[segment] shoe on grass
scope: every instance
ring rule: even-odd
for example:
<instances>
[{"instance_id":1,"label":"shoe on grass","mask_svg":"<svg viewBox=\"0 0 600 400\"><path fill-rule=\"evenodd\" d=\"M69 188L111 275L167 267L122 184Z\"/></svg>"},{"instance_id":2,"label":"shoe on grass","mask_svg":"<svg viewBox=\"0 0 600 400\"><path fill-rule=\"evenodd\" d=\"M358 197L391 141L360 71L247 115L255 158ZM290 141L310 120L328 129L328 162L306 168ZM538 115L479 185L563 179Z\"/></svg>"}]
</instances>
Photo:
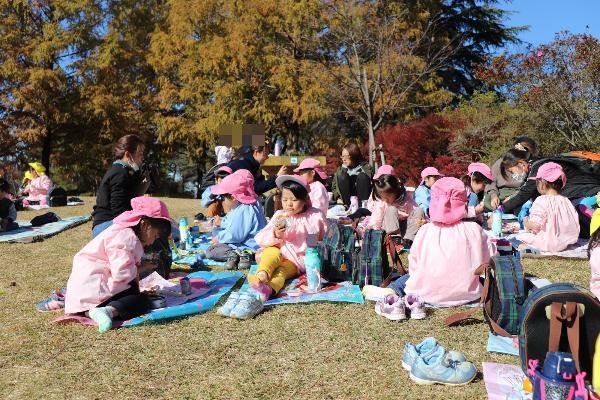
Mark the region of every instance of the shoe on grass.
<instances>
[{"instance_id":1,"label":"shoe on grass","mask_svg":"<svg viewBox=\"0 0 600 400\"><path fill-rule=\"evenodd\" d=\"M217 314L218 314L225 317L230 317L231 312L236 305L237 305L239 301L240 291L236 291L231 293L226 302L217 310Z\"/></svg>"},{"instance_id":2,"label":"shoe on grass","mask_svg":"<svg viewBox=\"0 0 600 400\"><path fill-rule=\"evenodd\" d=\"M224 269L229 270L234 270L238 269L238 265L240 258L239 254L235 251L231 251L226 255L228 256L224 266Z\"/></svg>"},{"instance_id":3,"label":"shoe on grass","mask_svg":"<svg viewBox=\"0 0 600 400\"><path fill-rule=\"evenodd\" d=\"M420 385L425 385L440 384L452 386L457 386L464 385L470 382L475 378L477 371L473 363L466 361L462 362L450 360L445 350L440 345L433 353L423 357L417 357L411 369L410 375L410 379L414 382Z\"/></svg>"},{"instance_id":4,"label":"shoe on grass","mask_svg":"<svg viewBox=\"0 0 600 400\"><path fill-rule=\"evenodd\" d=\"M406 313L405 306L404 302L402 298L394 294L389 294L385 296L383 301L378 301L375 305L375 312L379 315L384 317L390 320L397 321L406 319Z\"/></svg>"},{"instance_id":5,"label":"shoe on grass","mask_svg":"<svg viewBox=\"0 0 600 400\"><path fill-rule=\"evenodd\" d=\"M63 288L55 291L51 294L45 299L41 301L36 304L36 310L40 312L52 312L56 311L63 310L65 306L65 299L64 294L67 289Z\"/></svg>"},{"instance_id":6,"label":"shoe on grass","mask_svg":"<svg viewBox=\"0 0 600 400\"><path fill-rule=\"evenodd\" d=\"M426 318L427 314L426 313L426 309L423 301L421 297L417 295L413 294L409 294L404 297L405 306L409 310L411 319L422 319Z\"/></svg>"},{"instance_id":7,"label":"shoe on grass","mask_svg":"<svg viewBox=\"0 0 600 400\"><path fill-rule=\"evenodd\" d=\"M418 344L414 345L408 341L405 345L402 361L402 366L406 371L411 371L413 365L417 358L421 357L428 358L437 351L438 348L442 348L446 352L448 360L462 362L466 361L466 357L463 353L454 351L447 351L438 342L434 337L428 337Z\"/></svg>"},{"instance_id":8,"label":"shoe on grass","mask_svg":"<svg viewBox=\"0 0 600 400\"><path fill-rule=\"evenodd\" d=\"M243 320L254 318L258 314L263 311L264 307L263 302L258 299L253 293L247 292L239 295L239 300L231 312L230 317Z\"/></svg>"}]
</instances>

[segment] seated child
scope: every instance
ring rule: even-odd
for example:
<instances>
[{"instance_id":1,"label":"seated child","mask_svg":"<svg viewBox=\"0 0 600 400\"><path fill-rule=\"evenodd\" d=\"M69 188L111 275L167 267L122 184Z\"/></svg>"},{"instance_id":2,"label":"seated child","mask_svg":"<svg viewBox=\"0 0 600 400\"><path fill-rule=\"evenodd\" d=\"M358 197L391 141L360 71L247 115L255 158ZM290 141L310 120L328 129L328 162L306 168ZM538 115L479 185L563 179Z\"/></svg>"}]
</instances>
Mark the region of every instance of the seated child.
<instances>
[{"instance_id":1,"label":"seated child","mask_svg":"<svg viewBox=\"0 0 600 400\"><path fill-rule=\"evenodd\" d=\"M461 178L467 189L468 197L468 216L472 218L479 214L483 213L485 207L483 200L485 187L492 183L494 179L490 168L486 164L477 162L475 163L471 163L468 167L468 174Z\"/></svg>"},{"instance_id":2,"label":"seated child","mask_svg":"<svg viewBox=\"0 0 600 400\"><path fill-rule=\"evenodd\" d=\"M537 175L528 179L536 179L537 190L540 194L533 203L529 211L529 216L524 218L523 223L527 231L518 235L517 239L522 242L520 249L530 246L538 250L555 252L565 250L569 245L577 242L580 228L578 214L570 200L559 193L566 183L566 177L561 166L553 162L548 162L539 167Z\"/></svg>"},{"instance_id":3,"label":"seated child","mask_svg":"<svg viewBox=\"0 0 600 400\"><path fill-rule=\"evenodd\" d=\"M380 176L374 183L374 193L375 201L372 214L369 218L366 228L379 230L383 229L387 234L402 234L406 233L406 221L416 206L413 200L407 194L403 184L393 175L386 174Z\"/></svg>"},{"instance_id":4,"label":"seated child","mask_svg":"<svg viewBox=\"0 0 600 400\"><path fill-rule=\"evenodd\" d=\"M0 232L4 232L14 230L19 228L18 224L14 221L16 221L17 214L14 202L10 199L9 194L10 188L8 182L2 178L0 178Z\"/></svg>"},{"instance_id":5,"label":"seated child","mask_svg":"<svg viewBox=\"0 0 600 400\"><path fill-rule=\"evenodd\" d=\"M112 225L97 236L75 255L71 274L68 281L65 296L65 314L84 313L97 323L102 334L112 328L113 319L117 317L126 320L143 314L149 310L150 303L146 294L140 293L139 286L139 274L145 270L153 268L152 264L141 263L144 247L152 245L158 237L170 234L173 222L164 203L155 198L147 197L136 197L131 200L132 210L124 212L115 218Z\"/></svg>"},{"instance_id":6,"label":"seated child","mask_svg":"<svg viewBox=\"0 0 600 400\"><path fill-rule=\"evenodd\" d=\"M481 264L489 262L491 256L496 253L495 245L489 241L481 226L474 222L462 220L466 212L467 194L464 184L458 178L444 177L432 186L430 206L430 222L421 227L416 236L409 255L409 273L401 277L390 285L400 295L417 295L426 303L442 306L455 306L469 303L480 299L482 287L475 271Z\"/></svg>"},{"instance_id":7,"label":"seated child","mask_svg":"<svg viewBox=\"0 0 600 400\"><path fill-rule=\"evenodd\" d=\"M590 262L591 270L590 289L597 298L600 298L600 207L593 214L590 229L590 239L588 245L588 257ZM598 200L598 205L600 206L600 197Z\"/></svg>"},{"instance_id":8,"label":"seated child","mask_svg":"<svg viewBox=\"0 0 600 400\"><path fill-rule=\"evenodd\" d=\"M431 188L434 183L441 177L443 177L436 168L432 167L426 167L421 173L421 177L422 179L420 185L416 189L414 193L414 199L416 203L424 212L425 216L429 216L429 208Z\"/></svg>"},{"instance_id":9,"label":"seated child","mask_svg":"<svg viewBox=\"0 0 600 400\"><path fill-rule=\"evenodd\" d=\"M254 189L254 178L248 170L240 169L227 176L218 184L212 187L212 193L222 197L225 216L220 222L220 227L213 232L213 238L211 246L206 253L207 258L219 261L226 261L226 268L230 269L241 268L249 268L251 263L251 256L259 247L254 237L260 230L266 226L266 220Z\"/></svg>"},{"instance_id":10,"label":"seated child","mask_svg":"<svg viewBox=\"0 0 600 400\"><path fill-rule=\"evenodd\" d=\"M313 207L321 210L326 216L329 206L329 197L324 183L327 179L327 175L321 166L319 160L308 158L302 161L298 167L293 172L301 176L302 176L309 186L309 196Z\"/></svg>"},{"instance_id":11,"label":"seated child","mask_svg":"<svg viewBox=\"0 0 600 400\"><path fill-rule=\"evenodd\" d=\"M222 199L212 193L211 189L215 186L210 186L203 191L201 198L201 206L207 210L207 216L209 217L224 216L223 210ZM215 184L219 184L222 180L224 178L232 173L232 169L226 166L221 166L216 170L214 174L215 178Z\"/></svg>"},{"instance_id":12,"label":"seated child","mask_svg":"<svg viewBox=\"0 0 600 400\"><path fill-rule=\"evenodd\" d=\"M284 175L276 178L276 184L282 191L282 202L283 210L278 210L267 226L256 235L256 241L261 247L259 254L259 264L256 274L248 276L248 281L253 289L259 293L260 300L264 301L283 288L286 280L296 277L305 272L304 258L307 248L316 246L319 241L323 239L327 227L327 223L324 215L321 211L311 206L307 183L301 177Z\"/></svg>"},{"instance_id":13,"label":"seated child","mask_svg":"<svg viewBox=\"0 0 600 400\"><path fill-rule=\"evenodd\" d=\"M43 164L37 162L33 162L28 164L30 167L30 172L33 179L29 182L23 191L23 193L27 193L27 197L23 201L23 206L27 206L32 202L38 202L42 205L46 205L48 193L53 185L51 180L45 173L46 169Z\"/></svg>"}]
</instances>

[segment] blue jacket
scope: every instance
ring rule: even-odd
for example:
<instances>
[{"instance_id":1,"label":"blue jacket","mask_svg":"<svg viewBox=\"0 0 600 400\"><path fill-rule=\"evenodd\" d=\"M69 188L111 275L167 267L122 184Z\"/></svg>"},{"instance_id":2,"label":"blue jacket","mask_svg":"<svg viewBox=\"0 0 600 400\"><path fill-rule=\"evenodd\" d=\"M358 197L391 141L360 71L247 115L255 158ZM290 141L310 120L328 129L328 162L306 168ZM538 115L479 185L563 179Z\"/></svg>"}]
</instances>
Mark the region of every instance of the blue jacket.
<instances>
[{"instance_id":1,"label":"blue jacket","mask_svg":"<svg viewBox=\"0 0 600 400\"><path fill-rule=\"evenodd\" d=\"M240 204L229 212L221 221L221 226L217 233L218 242L226 244L238 249L248 249L257 250L259 247L254 238L259 231L266 226L266 221L261 207L258 201L253 204Z\"/></svg>"},{"instance_id":2,"label":"blue jacket","mask_svg":"<svg viewBox=\"0 0 600 400\"><path fill-rule=\"evenodd\" d=\"M476 206L480 203L479 200L479 199L476 193L471 192L470 194L469 192L468 202L468 206Z\"/></svg>"},{"instance_id":3,"label":"blue jacket","mask_svg":"<svg viewBox=\"0 0 600 400\"><path fill-rule=\"evenodd\" d=\"M431 196L431 190L427 185L422 184L417 187L414 193L414 199L418 206L422 208L427 216L428 216L429 205Z\"/></svg>"},{"instance_id":4,"label":"blue jacket","mask_svg":"<svg viewBox=\"0 0 600 400\"><path fill-rule=\"evenodd\" d=\"M212 196L211 190L212 186L208 186L204 191L201 196L201 206L206 209L209 205L215 201L215 199L210 197Z\"/></svg>"}]
</instances>

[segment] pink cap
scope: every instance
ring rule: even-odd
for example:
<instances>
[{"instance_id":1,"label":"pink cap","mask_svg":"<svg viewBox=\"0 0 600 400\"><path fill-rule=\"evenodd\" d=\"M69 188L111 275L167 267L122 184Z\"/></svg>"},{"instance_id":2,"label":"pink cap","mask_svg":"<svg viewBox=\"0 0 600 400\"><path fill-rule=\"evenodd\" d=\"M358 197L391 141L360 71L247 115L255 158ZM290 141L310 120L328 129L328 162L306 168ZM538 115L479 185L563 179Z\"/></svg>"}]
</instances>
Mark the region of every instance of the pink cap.
<instances>
[{"instance_id":1,"label":"pink cap","mask_svg":"<svg viewBox=\"0 0 600 400\"><path fill-rule=\"evenodd\" d=\"M283 183L287 181L293 181L303 186L308 190L306 191L310 191L310 190L306 181L302 176L296 175L283 175L276 178L276 183L277 187L281 189Z\"/></svg>"},{"instance_id":2,"label":"pink cap","mask_svg":"<svg viewBox=\"0 0 600 400\"><path fill-rule=\"evenodd\" d=\"M542 179L549 182L554 182L560 178L562 179L563 187L566 185L567 179L562 167L562 166L554 162L547 162L540 166L537 172L536 176L529 177L528 179Z\"/></svg>"},{"instance_id":3,"label":"pink cap","mask_svg":"<svg viewBox=\"0 0 600 400\"><path fill-rule=\"evenodd\" d=\"M492 172L489 166L483 163L477 162L473 163L471 163L468 167L468 172L471 177L474 172L478 172L485 176L485 177L491 181L495 180L494 179Z\"/></svg>"},{"instance_id":4,"label":"pink cap","mask_svg":"<svg viewBox=\"0 0 600 400\"><path fill-rule=\"evenodd\" d=\"M302 170L309 169L313 169L319 176L322 180L326 180L328 176L322 168L320 163L318 160L311 158L307 158L302 160L298 167L292 171L295 173L297 173Z\"/></svg>"},{"instance_id":5,"label":"pink cap","mask_svg":"<svg viewBox=\"0 0 600 400\"><path fill-rule=\"evenodd\" d=\"M113 223L121 226L129 227L136 226L143 217L155 218L167 220L169 222L173 225L174 221L170 217L167 206L161 201L155 198L149 197L136 197L131 200L132 210L124 212L115 218L114 218Z\"/></svg>"},{"instance_id":6,"label":"pink cap","mask_svg":"<svg viewBox=\"0 0 600 400\"><path fill-rule=\"evenodd\" d=\"M254 178L248 170L240 169L225 177L223 179L220 183L211 188L211 193L214 195L218 195L231 194L238 202L245 204L252 204L256 202L257 196L254 190Z\"/></svg>"},{"instance_id":7,"label":"pink cap","mask_svg":"<svg viewBox=\"0 0 600 400\"><path fill-rule=\"evenodd\" d=\"M439 172L436 167L426 167L421 173L421 179L422 177L421 184L424 183L426 177L431 176L438 176L443 177L444 175Z\"/></svg>"},{"instance_id":8,"label":"pink cap","mask_svg":"<svg viewBox=\"0 0 600 400\"><path fill-rule=\"evenodd\" d=\"M230 175L231 174L233 173L232 169L229 167L225 165L220 167L215 171L215 175L219 173L220 172L225 172Z\"/></svg>"},{"instance_id":9,"label":"pink cap","mask_svg":"<svg viewBox=\"0 0 600 400\"><path fill-rule=\"evenodd\" d=\"M467 192L464 183L459 179L452 177L445 177L438 180L431 188L431 198L429 206L429 210L430 220L439 224L450 225L458 222L464 218L466 212L467 196Z\"/></svg>"},{"instance_id":10,"label":"pink cap","mask_svg":"<svg viewBox=\"0 0 600 400\"><path fill-rule=\"evenodd\" d=\"M373 177L374 180L378 179L383 175L394 175L395 172L393 167L390 165L383 165L378 168L378 169L376 173Z\"/></svg>"}]
</instances>

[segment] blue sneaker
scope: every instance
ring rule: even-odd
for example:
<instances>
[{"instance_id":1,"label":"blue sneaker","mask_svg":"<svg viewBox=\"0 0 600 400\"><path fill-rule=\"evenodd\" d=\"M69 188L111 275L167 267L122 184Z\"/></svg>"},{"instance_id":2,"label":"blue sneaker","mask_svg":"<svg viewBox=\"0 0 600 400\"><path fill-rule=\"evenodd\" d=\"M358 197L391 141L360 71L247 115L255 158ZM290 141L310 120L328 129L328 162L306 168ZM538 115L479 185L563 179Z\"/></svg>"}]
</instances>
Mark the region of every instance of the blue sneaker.
<instances>
[{"instance_id":1,"label":"blue sneaker","mask_svg":"<svg viewBox=\"0 0 600 400\"><path fill-rule=\"evenodd\" d=\"M464 385L470 382L475 378L477 371L474 365L470 362L461 362L450 360L445 350L440 345L433 353L426 357L418 357L413 364L410 374L411 380L420 385L444 384L445 385L455 386Z\"/></svg>"},{"instance_id":2,"label":"blue sneaker","mask_svg":"<svg viewBox=\"0 0 600 400\"><path fill-rule=\"evenodd\" d=\"M236 291L231 293L224 305L220 307L217 311L218 314L225 317L230 317L231 312L236 305L237 305L239 301L240 291Z\"/></svg>"},{"instance_id":3,"label":"blue sneaker","mask_svg":"<svg viewBox=\"0 0 600 400\"><path fill-rule=\"evenodd\" d=\"M405 370L410 371L416 359L420 357L427 358L431 356L439 347L443 348L434 337L428 337L419 344L415 345L409 342L405 344L402 362L402 366ZM463 353L454 351L447 352L449 360L461 362L467 361Z\"/></svg>"},{"instance_id":4,"label":"blue sneaker","mask_svg":"<svg viewBox=\"0 0 600 400\"><path fill-rule=\"evenodd\" d=\"M264 308L263 302L262 302L252 293L247 292L239 294L239 300L237 304L230 313L230 317L244 320L253 318L261 312Z\"/></svg>"}]
</instances>

